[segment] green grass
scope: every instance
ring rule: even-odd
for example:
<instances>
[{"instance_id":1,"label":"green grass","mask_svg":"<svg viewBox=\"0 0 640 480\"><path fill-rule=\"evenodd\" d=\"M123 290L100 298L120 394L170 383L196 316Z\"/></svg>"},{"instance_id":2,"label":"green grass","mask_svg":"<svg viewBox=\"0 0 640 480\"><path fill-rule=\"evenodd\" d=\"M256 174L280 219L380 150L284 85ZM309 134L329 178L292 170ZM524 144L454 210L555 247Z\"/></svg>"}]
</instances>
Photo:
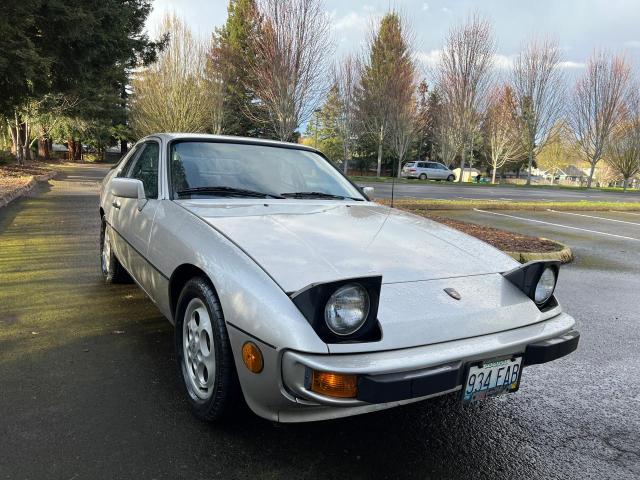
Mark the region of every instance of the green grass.
<instances>
[{"instance_id":1,"label":"green grass","mask_svg":"<svg viewBox=\"0 0 640 480\"><path fill-rule=\"evenodd\" d=\"M468 210L476 208L490 210L522 210L537 211L550 209L568 211L640 211L640 202L615 202L581 201L560 202L556 201L547 202L537 201L530 201L516 202L496 200L444 200L422 199L402 199L394 201L394 206L411 210ZM386 205L390 205L390 200L381 198L378 202Z\"/></svg>"}]
</instances>

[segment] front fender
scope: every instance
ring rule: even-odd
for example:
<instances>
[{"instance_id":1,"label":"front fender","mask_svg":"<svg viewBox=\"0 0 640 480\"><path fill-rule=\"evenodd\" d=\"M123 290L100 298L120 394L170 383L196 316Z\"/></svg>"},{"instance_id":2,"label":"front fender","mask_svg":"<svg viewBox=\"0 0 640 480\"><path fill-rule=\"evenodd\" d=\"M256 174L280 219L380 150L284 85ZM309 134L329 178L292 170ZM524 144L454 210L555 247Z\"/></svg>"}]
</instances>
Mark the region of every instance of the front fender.
<instances>
[{"instance_id":1,"label":"front fender","mask_svg":"<svg viewBox=\"0 0 640 480\"><path fill-rule=\"evenodd\" d=\"M152 229L148 255L152 263L169 278L180 265L190 264L205 272L213 284L221 303L226 322L276 349L289 348L311 352L328 353L327 345L322 342L288 296L259 265L231 241L208 224L173 201L160 201ZM167 303L163 310L170 317L167 288L164 293Z\"/></svg>"}]
</instances>

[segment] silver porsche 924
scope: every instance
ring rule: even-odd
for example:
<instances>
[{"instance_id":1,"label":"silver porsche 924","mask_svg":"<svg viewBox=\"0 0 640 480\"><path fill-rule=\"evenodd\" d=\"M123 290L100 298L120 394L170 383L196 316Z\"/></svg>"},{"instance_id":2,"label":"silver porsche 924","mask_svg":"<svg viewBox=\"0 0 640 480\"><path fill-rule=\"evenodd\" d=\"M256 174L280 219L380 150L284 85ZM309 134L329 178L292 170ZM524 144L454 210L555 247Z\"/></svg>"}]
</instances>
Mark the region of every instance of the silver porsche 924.
<instances>
[{"instance_id":1,"label":"silver porsche 924","mask_svg":"<svg viewBox=\"0 0 640 480\"><path fill-rule=\"evenodd\" d=\"M371 202L372 189L361 189L340 173L319 151L301 145L254 139L188 134L157 134L142 139L105 178L100 196L102 273L108 283L133 278L175 327L177 358L188 399L197 417L208 420L222 419L242 398L257 415L279 422L299 422L334 418L374 411L454 392L464 403L518 390L525 367L557 359L575 350L580 339L572 317L563 312L554 294L559 268L557 262L534 262L522 265L485 243L433 221Z\"/></svg>"}]
</instances>

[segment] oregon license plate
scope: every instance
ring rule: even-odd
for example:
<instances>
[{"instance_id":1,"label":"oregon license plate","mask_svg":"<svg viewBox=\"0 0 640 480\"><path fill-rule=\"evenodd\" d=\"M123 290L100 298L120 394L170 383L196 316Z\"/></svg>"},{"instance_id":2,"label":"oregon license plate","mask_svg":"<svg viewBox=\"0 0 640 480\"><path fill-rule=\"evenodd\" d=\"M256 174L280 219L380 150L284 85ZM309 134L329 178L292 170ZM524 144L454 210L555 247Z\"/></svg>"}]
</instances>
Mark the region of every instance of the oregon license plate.
<instances>
[{"instance_id":1,"label":"oregon license plate","mask_svg":"<svg viewBox=\"0 0 640 480\"><path fill-rule=\"evenodd\" d=\"M462 401L470 402L502 394L516 391L519 386L522 367L522 357L518 356L504 359L494 359L470 366L463 389Z\"/></svg>"}]
</instances>

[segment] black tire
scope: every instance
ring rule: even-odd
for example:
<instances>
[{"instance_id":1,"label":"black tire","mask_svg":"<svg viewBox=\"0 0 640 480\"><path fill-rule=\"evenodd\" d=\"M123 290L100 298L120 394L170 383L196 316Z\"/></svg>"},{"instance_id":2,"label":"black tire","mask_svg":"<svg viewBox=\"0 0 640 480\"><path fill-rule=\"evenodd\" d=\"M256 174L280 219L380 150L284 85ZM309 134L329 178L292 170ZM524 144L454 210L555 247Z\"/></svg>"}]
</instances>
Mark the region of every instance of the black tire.
<instances>
[{"instance_id":1,"label":"black tire","mask_svg":"<svg viewBox=\"0 0 640 480\"><path fill-rule=\"evenodd\" d=\"M450 175L447 177L447 181L449 182L453 182L455 180L455 176L454 175Z\"/></svg>"},{"instance_id":2,"label":"black tire","mask_svg":"<svg viewBox=\"0 0 640 480\"><path fill-rule=\"evenodd\" d=\"M179 373L188 400L195 416L202 420L210 422L226 420L233 416L239 406L243 404L241 390L236 370L232 351L221 307L219 300L210 283L206 278L195 277L186 282L179 297L176 310L175 342ZM199 299L206 307L210 320L214 347L215 371L213 390L210 397L204 400L196 396L190 389L188 375L183 338L183 329L187 308L193 299Z\"/></svg>"},{"instance_id":3,"label":"black tire","mask_svg":"<svg viewBox=\"0 0 640 480\"><path fill-rule=\"evenodd\" d=\"M428 179L427 175L423 173L424 174L420 174L419 177L420 180L426 180Z\"/></svg>"},{"instance_id":4,"label":"black tire","mask_svg":"<svg viewBox=\"0 0 640 480\"><path fill-rule=\"evenodd\" d=\"M103 215L101 224L100 241L100 253L101 271L104 279L107 284L130 283L132 280L128 273L121 264L115 255L112 248L109 248L109 253L105 256L104 252L105 246L106 225L106 221Z\"/></svg>"}]
</instances>

